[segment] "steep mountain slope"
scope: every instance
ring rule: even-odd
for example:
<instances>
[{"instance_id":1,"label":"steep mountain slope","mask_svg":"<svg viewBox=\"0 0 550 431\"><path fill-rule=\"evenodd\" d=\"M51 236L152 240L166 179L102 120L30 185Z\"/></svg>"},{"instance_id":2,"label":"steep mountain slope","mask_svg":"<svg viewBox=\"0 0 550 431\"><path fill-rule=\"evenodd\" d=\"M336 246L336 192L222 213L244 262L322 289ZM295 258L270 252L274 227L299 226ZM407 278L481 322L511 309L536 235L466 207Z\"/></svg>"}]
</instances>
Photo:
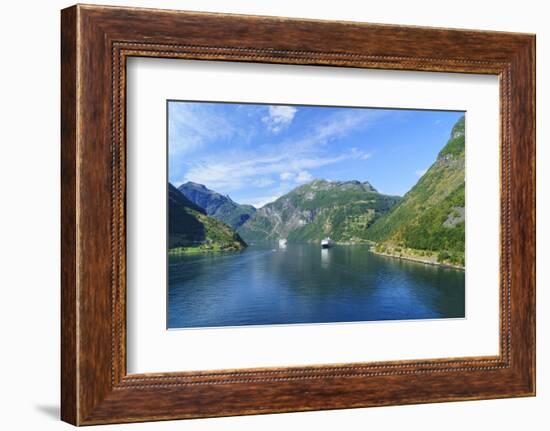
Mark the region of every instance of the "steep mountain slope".
<instances>
[{"instance_id":1,"label":"steep mountain slope","mask_svg":"<svg viewBox=\"0 0 550 431\"><path fill-rule=\"evenodd\" d=\"M168 243L169 250L192 251L227 250L238 250L246 247L246 244L236 232L228 226L222 222L206 215L205 211L185 197L182 193L171 184L169 184L168 197L168 230L169 234Z\"/></svg>"},{"instance_id":2,"label":"steep mountain slope","mask_svg":"<svg viewBox=\"0 0 550 431\"><path fill-rule=\"evenodd\" d=\"M222 195L205 187L204 185L192 182L186 182L177 189L184 194L188 199L206 211L206 214L219 220L236 229L249 219L256 210L252 205L240 205L227 196Z\"/></svg>"},{"instance_id":3,"label":"steep mountain slope","mask_svg":"<svg viewBox=\"0 0 550 431\"><path fill-rule=\"evenodd\" d=\"M245 240L250 241L269 240L281 238L286 238L290 241L316 241L328 236L337 241L355 241L364 239L366 229L376 219L388 211L399 201L399 197L383 195L379 193L367 182L362 183L358 181L337 181L316 180L299 187L260 209L245 223L237 230Z\"/></svg>"},{"instance_id":4,"label":"steep mountain slope","mask_svg":"<svg viewBox=\"0 0 550 431\"><path fill-rule=\"evenodd\" d=\"M441 259L464 265L465 229L465 120L462 116L453 127L450 138L445 146L440 152L436 160L418 182L389 213L377 220L367 231L367 237L372 240L420 250L426 250L441 253Z\"/></svg>"}]
</instances>

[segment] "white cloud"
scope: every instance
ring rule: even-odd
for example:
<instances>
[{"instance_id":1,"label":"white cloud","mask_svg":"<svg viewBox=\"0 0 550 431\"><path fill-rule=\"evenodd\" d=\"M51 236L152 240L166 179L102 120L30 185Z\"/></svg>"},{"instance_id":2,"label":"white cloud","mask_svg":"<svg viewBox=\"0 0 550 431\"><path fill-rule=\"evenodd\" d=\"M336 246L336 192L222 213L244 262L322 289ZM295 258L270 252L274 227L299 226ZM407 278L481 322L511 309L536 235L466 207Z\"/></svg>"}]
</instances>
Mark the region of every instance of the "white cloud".
<instances>
[{"instance_id":1,"label":"white cloud","mask_svg":"<svg viewBox=\"0 0 550 431\"><path fill-rule=\"evenodd\" d=\"M373 154L362 151L355 147L353 147L352 149L351 147L351 152L355 157L356 159L361 160L367 160L371 158L372 155Z\"/></svg>"},{"instance_id":2,"label":"white cloud","mask_svg":"<svg viewBox=\"0 0 550 431\"><path fill-rule=\"evenodd\" d=\"M420 169L415 171L415 175L419 177L421 177L427 172L427 168L425 169Z\"/></svg>"},{"instance_id":3,"label":"white cloud","mask_svg":"<svg viewBox=\"0 0 550 431\"><path fill-rule=\"evenodd\" d=\"M282 194L280 195L274 195L261 197L257 198L251 202L251 205L258 209L269 203L273 202L279 198Z\"/></svg>"},{"instance_id":4,"label":"white cloud","mask_svg":"<svg viewBox=\"0 0 550 431\"><path fill-rule=\"evenodd\" d=\"M259 178L252 181L252 184L257 187L267 187L272 185L276 182L275 181L269 178Z\"/></svg>"},{"instance_id":5,"label":"white cloud","mask_svg":"<svg viewBox=\"0 0 550 431\"><path fill-rule=\"evenodd\" d=\"M305 171L300 171L296 177L296 182L299 183L306 183L314 179L313 178L313 177L309 172Z\"/></svg>"},{"instance_id":6,"label":"white cloud","mask_svg":"<svg viewBox=\"0 0 550 431\"><path fill-rule=\"evenodd\" d=\"M284 172L280 174L280 179L283 181L287 181L291 180L294 176L294 174L290 172Z\"/></svg>"},{"instance_id":7,"label":"white cloud","mask_svg":"<svg viewBox=\"0 0 550 431\"><path fill-rule=\"evenodd\" d=\"M209 141L227 137L237 132L232 125L222 116L213 114L211 110L205 109L199 104L171 103L169 106L169 153L171 156L178 155L187 155L203 147Z\"/></svg>"},{"instance_id":8,"label":"white cloud","mask_svg":"<svg viewBox=\"0 0 550 431\"><path fill-rule=\"evenodd\" d=\"M291 124L298 109L290 106L268 106L268 114L262 118L262 122L266 123L268 130L275 134L279 132L284 128Z\"/></svg>"},{"instance_id":9,"label":"white cloud","mask_svg":"<svg viewBox=\"0 0 550 431\"><path fill-rule=\"evenodd\" d=\"M359 127L368 125L383 115L380 111L362 110L344 110L338 112L323 124L320 125L317 130L317 139L322 140L320 141L344 136L349 132Z\"/></svg>"},{"instance_id":10,"label":"white cloud","mask_svg":"<svg viewBox=\"0 0 550 431\"><path fill-rule=\"evenodd\" d=\"M288 180L296 178L304 171L348 160L357 159L363 156L362 152L352 151L336 156L319 156L301 157L295 154L286 154L245 159L232 162L227 160L217 162L197 163L190 168L185 177L185 181L191 181L206 185L211 188L215 189L235 190L254 182L256 177L260 176L281 175ZM301 175L302 180L306 178L308 173L306 172Z\"/></svg>"}]
</instances>

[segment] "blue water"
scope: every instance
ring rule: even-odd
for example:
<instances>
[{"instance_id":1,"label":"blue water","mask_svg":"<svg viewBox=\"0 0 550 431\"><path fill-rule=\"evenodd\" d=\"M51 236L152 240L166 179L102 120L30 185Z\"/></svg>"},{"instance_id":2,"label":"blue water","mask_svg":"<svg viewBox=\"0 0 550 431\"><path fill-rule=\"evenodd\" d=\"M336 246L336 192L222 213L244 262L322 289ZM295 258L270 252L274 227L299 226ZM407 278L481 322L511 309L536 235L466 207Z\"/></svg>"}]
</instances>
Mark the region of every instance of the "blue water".
<instances>
[{"instance_id":1,"label":"blue water","mask_svg":"<svg viewBox=\"0 0 550 431\"><path fill-rule=\"evenodd\" d=\"M168 328L213 327L224 326L344 322L412 319L456 318L465 316L465 272L451 269L375 255L364 245L339 245L323 251L318 244L290 244L283 250L275 244L251 245L243 252L194 255L169 256Z\"/></svg>"}]
</instances>

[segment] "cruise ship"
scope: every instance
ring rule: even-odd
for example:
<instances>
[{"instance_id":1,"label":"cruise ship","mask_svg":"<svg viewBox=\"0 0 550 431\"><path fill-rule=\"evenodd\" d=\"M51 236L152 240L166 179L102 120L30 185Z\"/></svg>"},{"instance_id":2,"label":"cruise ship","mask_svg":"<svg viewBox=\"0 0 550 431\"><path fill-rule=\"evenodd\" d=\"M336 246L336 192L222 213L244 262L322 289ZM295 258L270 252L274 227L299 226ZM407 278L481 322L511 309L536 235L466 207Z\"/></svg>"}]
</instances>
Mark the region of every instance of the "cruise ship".
<instances>
[{"instance_id":1,"label":"cruise ship","mask_svg":"<svg viewBox=\"0 0 550 431\"><path fill-rule=\"evenodd\" d=\"M326 249L332 247L334 244L330 237L327 237L321 241L321 248Z\"/></svg>"}]
</instances>

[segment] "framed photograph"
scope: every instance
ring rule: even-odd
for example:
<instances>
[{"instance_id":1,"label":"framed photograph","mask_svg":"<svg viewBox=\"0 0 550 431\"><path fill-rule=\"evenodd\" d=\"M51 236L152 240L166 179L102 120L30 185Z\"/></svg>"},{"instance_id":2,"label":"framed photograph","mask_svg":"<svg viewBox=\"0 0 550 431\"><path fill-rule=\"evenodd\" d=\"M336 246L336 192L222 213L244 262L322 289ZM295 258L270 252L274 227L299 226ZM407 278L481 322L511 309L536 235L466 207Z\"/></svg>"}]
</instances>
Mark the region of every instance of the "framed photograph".
<instances>
[{"instance_id":1,"label":"framed photograph","mask_svg":"<svg viewBox=\"0 0 550 431\"><path fill-rule=\"evenodd\" d=\"M292 105L270 105L170 100L168 104L168 275L167 328L171 329L451 318L465 318L465 112Z\"/></svg>"},{"instance_id":2,"label":"framed photograph","mask_svg":"<svg viewBox=\"0 0 550 431\"><path fill-rule=\"evenodd\" d=\"M62 420L82 425L528 396L535 395L535 36L522 34L79 5L62 10L62 401Z\"/></svg>"}]
</instances>

